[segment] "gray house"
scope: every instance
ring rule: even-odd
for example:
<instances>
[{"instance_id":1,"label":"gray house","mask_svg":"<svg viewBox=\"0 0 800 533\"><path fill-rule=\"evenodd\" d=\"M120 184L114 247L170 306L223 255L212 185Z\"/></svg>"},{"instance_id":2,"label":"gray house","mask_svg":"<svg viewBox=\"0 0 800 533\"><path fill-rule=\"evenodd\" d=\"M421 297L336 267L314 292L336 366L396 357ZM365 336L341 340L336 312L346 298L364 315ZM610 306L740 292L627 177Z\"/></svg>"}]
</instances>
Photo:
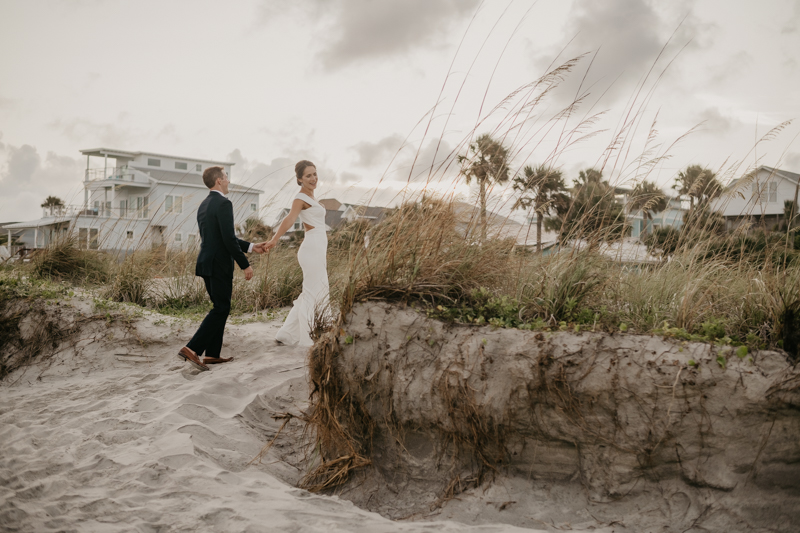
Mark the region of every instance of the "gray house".
<instances>
[{"instance_id":1,"label":"gray house","mask_svg":"<svg viewBox=\"0 0 800 533\"><path fill-rule=\"evenodd\" d=\"M33 242L25 244L32 248L44 247L54 239L68 232L76 234L81 248L127 251L160 246L176 248L197 246L200 242L195 213L199 205L209 192L202 180L202 171L209 166L223 166L231 179L233 163L144 152L134 152L104 148L81 150L87 161L84 182L84 204L43 208L42 217L36 220L4 225L3 232L25 230L33 233ZM258 215L260 195L263 191L231 183L228 196L234 205L235 224L241 224L249 217Z\"/></svg>"}]
</instances>

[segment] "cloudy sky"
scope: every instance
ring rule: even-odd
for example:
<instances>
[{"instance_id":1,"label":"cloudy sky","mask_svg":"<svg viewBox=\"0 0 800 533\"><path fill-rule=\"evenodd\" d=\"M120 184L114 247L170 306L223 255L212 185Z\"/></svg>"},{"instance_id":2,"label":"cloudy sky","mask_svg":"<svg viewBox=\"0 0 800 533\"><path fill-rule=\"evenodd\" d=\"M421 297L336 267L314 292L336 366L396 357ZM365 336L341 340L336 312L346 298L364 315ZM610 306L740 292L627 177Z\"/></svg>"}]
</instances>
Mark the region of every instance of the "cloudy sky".
<instances>
[{"instance_id":1,"label":"cloudy sky","mask_svg":"<svg viewBox=\"0 0 800 533\"><path fill-rule=\"evenodd\" d=\"M668 188L677 172L689 164L702 164L730 177L760 163L800 172L800 122L783 123L800 117L800 3L796 0L680 0L668 1L632 0L268 0L206 1L0 0L0 222L38 218L38 205L50 193L80 204L84 164L79 149L104 147L234 161L234 181L265 189L262 211L267 220L290 193L293 163L302 158L316 161L321 177L319 196L383 204L399 201L403 187L449 189L469 199L470 188L454 179L454 159L477 133L491 132L512 150L515 167L544 162L556 165L571 179L580 169L596 166L615 182L646 178ZM493 195L502 199L509 194L498 188Z\"/></svg>"}]
</instances>

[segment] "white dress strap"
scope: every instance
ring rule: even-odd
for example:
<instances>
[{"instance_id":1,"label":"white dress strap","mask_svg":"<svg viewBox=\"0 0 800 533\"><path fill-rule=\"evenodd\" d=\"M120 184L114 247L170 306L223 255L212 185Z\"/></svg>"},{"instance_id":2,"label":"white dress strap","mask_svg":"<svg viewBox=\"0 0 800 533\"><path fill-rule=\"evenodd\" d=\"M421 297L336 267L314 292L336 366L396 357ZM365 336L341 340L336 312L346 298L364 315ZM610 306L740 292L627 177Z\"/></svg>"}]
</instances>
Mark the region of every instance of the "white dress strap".
<instances>
[{"instance_id":1,"label":"white dress strap","mask_svg":"<svg viewBox=\"0 0 800 533\"><path fill-rule=\"evenodd\" d=\"M299 199L309 204L310 205L318 204L318 202L309 196L304 193L301 192L296 195L295 199Z\"/></svg>"}]
</instances>

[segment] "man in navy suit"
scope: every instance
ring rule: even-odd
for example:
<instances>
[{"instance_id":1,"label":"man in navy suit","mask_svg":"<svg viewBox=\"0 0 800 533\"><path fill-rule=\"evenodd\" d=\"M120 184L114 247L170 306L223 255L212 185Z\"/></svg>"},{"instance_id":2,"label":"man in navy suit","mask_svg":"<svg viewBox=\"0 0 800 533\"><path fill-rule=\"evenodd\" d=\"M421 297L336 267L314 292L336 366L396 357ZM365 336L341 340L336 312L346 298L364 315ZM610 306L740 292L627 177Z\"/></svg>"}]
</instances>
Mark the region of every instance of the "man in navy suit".
<instances>
[{"instance_id":1,"label":"man in navy suit","mask_svg":"<svg viewBox=\"0 0 800 533\"><path fill-rule=\"evenodd\" d=\"M212 308L189 343L179 351L178 357L204 371L209 369L207 365L232 361L234 357L222 358L221 353L225 325L230 312L234 266L234 261L244 271L245 279L250 280L253 276L253 271L245 254L253 251L263 253L263 245L250 243L236 237L232 202L227 198L229 182L228 177L223 167L215 166L206 169L203 174L203 180L210 192L200 205L197 215L201 244L196 266L196 275L203 278L208 293L213 304ZM201 363L200 357L205 353L206 356Z\"/></svg>"}]
</instances>

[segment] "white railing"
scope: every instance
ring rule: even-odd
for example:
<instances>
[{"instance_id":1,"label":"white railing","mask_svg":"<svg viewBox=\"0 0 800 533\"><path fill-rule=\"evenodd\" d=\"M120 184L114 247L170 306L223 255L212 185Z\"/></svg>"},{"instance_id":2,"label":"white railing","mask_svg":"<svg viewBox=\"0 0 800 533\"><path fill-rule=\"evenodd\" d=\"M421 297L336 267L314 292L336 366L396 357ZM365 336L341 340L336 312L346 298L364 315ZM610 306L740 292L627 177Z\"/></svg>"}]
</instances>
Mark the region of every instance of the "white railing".
<instances>
[{"instance_id":1,"label":"white railing","mask_svg":"<svg viewBox=\"0 0 800 533\"><path fill-rule=\"evenodd\" d=\"M148 218L150 214L149 206L138 208L128 208L110 207L102 205L96 206L63 205L61 206L53 206L43 207L43 217L52 217L65 219L80 216L137 219Z\"/></svg>"},{"instance_id":2,"label":"white railing","mask_svg":"<svg viewBox=\"0 0 800 533\"><path fill-rule=\"evenodd\" d=\"M120 182L148 184L150 183L146 176L141 171L137 171L128 167L115 167L106 169L87 169L85 172L85 181L103 181L108 180L114 182Z\"/></svg>"}]
</instances>

